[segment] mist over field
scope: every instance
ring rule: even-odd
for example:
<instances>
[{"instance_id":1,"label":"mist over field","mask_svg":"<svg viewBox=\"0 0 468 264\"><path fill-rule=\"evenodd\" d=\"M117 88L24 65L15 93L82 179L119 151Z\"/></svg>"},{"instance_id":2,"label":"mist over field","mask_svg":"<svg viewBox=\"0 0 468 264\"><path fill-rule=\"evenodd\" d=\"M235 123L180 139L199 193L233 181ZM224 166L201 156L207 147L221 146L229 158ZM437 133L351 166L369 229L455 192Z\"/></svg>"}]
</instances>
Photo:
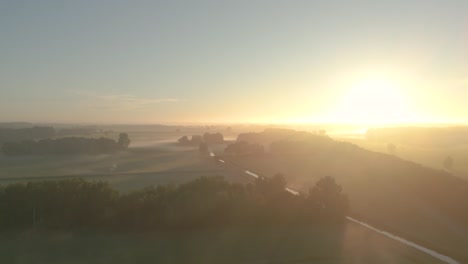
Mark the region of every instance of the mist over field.
<instances>
[{"instance_id":1,"label":"mist over field","mask_svg":"<svg viewBox=\"0 0 468 264\"><path fill-rule=\"evenodd\" d=\"M2 124L1 132L3 145L0 161L0 182L3 186L3 217L1 221L3 230L34 229L36 234L17 240L17 247L28 248L33 241L44 240L44 247L52 242L53 236L66 232L74 232L63 241L63 250L71 250L75 244L95 240L103 242L109 240L98 231L110 229L120 239L142 243L144 249L129 249L135 257L151 249L148 243L159 245L166 252L176 251L168 243L146 236L140 238L140 232L163 233L169 243L186 243L186 256L180 259L168 253L167 258L177 262L189 259L214 262L227 260L246 261L244 249L237 241L248 240L250 245L261 252L269 252L271 246L284 248L277 256L286 261L302 259L359 263L363 260L388 263L439 262L432 254L442 254L458 260L466 259L467 207L468 184L463 169L457 162L466 145L463 127L365 128L347 125L238 125L169 126L165 125L64 125L53 127L48 124ZM176 225L171 212L161 211L162 201L178 200L183 189L170 195L174 187L190 184L197 188L184 195L208 194L228 183L233 185L230 196L212 196L195 204L195 197L184 203L198 216L188 221L189 211L182 213L187 223ZM54 198L64 202L54 205L46 200L59 188L68 188L67 193L87 193L84 183L100 182L119 195L106 197L97 193L76 204L68 197ZM266 195L257 206L265 214L278 213L292 216L277 223L269 217L249 216L248 211L227 213L228 208L236 208L235 202L260 196ZM221 254L208 254L204 248L192 249L203 232L210 237L211 242L231 249ZM420 251L356 223L354 218L428 249L431 254ZM331 209L338 205L328 184L346 197L347 205L328 212L313 205L316 198L332 203L325 208ZM50 261L53 254L47 251L19 251L10 245L13 255ZM90 222L71 221L56 213L81 204L85 207L73 209L77 217L99 217ZM423 147L440 158L433 162L417 155L404 159L405 154ZM91 252L85 261L102 258L110 260L110 256ZM248 196L230 201L221 197L230 197L241 190ZM221 176L224 183L197 182L201 179L213 179ZM116 220L111 220L114 214L120 219L136 217L130 222L122 222L116 226ZM309 205L300 206L293 196L302 197ZM266 234L276 236L268 243L260 242ZM189 230L191 235L175 238L172 232L185 233ZM269 254L257 253L254 259L269 259ZM20 195L35 198L18 204ZM265 226L265 231L248 231L254 226ZM95 210L85 210L87 201L93 202ZM117 255L115 247L125 246L121 244L105 249ZM269 202L279 205L280 200L284 208L270 207ZM92 236L80 234L83 229L92 231ZM321 183L326 177L331 175L332 183ZM258 185L273 179L271 187ZM135 232L136 237L128 237L128 230ZM292 208L297 208L299 215L294 217ZM262 188L274 188L265 194ZM97 204L95 199L102 201L102 208ZM283 241L304 241L297 244ZM82 142L96 141L88 146ZM205 222L210 228L198 226ZM12 137L17 137L17 143L13 144ZM317 228L328 230L317 233ZM183 206L178 202L171 207ZM131 206L130 201L139 202ZM96 214L107 213L101 217Z\"/></svg>"},{"instance_id":2,"label":"mist over field","mask_svg":"<svg viewBox=\"0 0 468 264\"><path fill-rule=\"evenodd\" d=\"M468 66L467 1L397 0L340 0L318 1L241 0L115 1L0 0L0 263L201 263L354 263L449 263L468 263Z\"/></svg>"}]
</instances>

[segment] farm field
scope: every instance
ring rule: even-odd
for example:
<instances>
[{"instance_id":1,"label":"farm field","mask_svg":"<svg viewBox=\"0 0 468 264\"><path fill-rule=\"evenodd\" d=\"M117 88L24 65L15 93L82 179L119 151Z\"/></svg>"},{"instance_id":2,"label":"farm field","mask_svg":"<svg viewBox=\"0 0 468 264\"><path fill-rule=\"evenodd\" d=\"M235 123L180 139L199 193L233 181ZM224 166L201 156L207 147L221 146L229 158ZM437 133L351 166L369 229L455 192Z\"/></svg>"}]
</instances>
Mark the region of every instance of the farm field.
<instances>
[{"instance_id":1,"label":"farm field","mask_svg":"<svg viewBox=\"0 0 468 264\"><path fill-rule=\"evenodd\" d=\"M199 177L204 176L229 175L232 180L245 180L236 173L228 171L216 165L213 159L200 154L197 146L181 146L176 143L178 138L185 132L145 131L133 131L130 135L133 145L127 150L111 154L91 155L65 155L21 156L6 156L0 153L0 184L5 184L35 180L49 180L76 177L84 178L88 180L100 180L109 182L120 191L128 191L159 184L176 184L192 180ZM204 131L189 131L194 134L202 134ZM213 148L223 149L225 145L220 145Z\"/></svg>"}]
</instances>

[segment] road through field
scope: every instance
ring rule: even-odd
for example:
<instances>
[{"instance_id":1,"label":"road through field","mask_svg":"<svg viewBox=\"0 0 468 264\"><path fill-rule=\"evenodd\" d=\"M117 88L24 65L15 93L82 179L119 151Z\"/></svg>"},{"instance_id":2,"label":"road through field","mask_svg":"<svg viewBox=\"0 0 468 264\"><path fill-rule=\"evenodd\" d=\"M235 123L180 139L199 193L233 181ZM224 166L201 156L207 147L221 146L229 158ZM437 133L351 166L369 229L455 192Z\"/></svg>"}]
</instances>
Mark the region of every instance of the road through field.
<instances>
[{"instance_id":1,"label":"road through field","mask_svg":"<svg viewBox=\"0 0 468 264\"><path fill-rule=\"evenodd\" d=\"M405 239L401 237L395 235L389 232L378 229L364 222L358 220L348 216L347 215L346 219L352 222L360 225L374 232L378 233L387 237L394 240L416 249L442 261L449 264L459 264L459 262L448 256L439 253L433 250L427 248ZM260 176L254 173L249 170L244 170L244 173L255 178L260 178ZM210 156L216 158L220 163L224 164L228 163L226 161L216 157L214 153L210 151ZM286 191L287 191L295 195L299 195L299 192L286 187ZM240 168L241 167L235 164L230 164L235 166Z\"/></svg>"}]
</instances>

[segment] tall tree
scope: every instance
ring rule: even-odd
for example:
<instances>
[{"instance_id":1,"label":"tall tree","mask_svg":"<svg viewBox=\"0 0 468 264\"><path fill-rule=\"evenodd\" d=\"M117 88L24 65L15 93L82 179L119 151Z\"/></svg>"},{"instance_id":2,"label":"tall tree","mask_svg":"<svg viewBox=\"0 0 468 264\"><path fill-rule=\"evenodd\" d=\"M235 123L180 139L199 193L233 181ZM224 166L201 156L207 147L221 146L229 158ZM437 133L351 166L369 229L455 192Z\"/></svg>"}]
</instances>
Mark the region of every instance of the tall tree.
<instances>
[{"instance_id":1,"label":"tall tree","mask_svg":"<svg viewBox=\"0 0 468 264\"><path fill-rule=\"evenodd\" d=\"M347 214L349 206L348 196L342 193L342 187L336 183L334 178L330 176L327 176L322 178L316 183L314 187L309 190L309 199L314 207L318 208L328 217L335 217L338 219L342 219Z\"/></svg>"},{"instance_id":2,"label":"tall tree","mask_svg":"<svg viewBox=\"0 0 468 264\"><path fill-rule=\"evenodd\" d=\"M118 143L122 148L123 149L128 149L129 145L130 145L131 141L127 133L120 133Z\"/></svg>"}]
</instances>

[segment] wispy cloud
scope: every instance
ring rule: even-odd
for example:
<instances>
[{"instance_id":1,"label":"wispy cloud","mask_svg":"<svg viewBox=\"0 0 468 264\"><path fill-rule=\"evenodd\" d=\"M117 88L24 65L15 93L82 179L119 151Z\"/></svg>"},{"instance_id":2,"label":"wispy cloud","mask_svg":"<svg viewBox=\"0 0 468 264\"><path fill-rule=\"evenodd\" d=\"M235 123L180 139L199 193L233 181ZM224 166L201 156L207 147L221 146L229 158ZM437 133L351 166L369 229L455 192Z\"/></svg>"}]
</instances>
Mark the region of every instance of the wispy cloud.
<instances>
[{"instance_id":1,"label":"wispy cloud","mask_svg":"<svg viewBox=\"0 0 468 264\"><path fill-rule=\"evenodd\" d=\"M70 90L70 94L71 93L80 97L79 103L83 105L89 107L100 109L111 110L124 110L139 109L147 107L153 105L161 103L174 103L179 102L184 100L178 98L143 98L128 94L119 94L105 95L96 93L92 91L80 90Z\"/></svg>"}]
</instances>

